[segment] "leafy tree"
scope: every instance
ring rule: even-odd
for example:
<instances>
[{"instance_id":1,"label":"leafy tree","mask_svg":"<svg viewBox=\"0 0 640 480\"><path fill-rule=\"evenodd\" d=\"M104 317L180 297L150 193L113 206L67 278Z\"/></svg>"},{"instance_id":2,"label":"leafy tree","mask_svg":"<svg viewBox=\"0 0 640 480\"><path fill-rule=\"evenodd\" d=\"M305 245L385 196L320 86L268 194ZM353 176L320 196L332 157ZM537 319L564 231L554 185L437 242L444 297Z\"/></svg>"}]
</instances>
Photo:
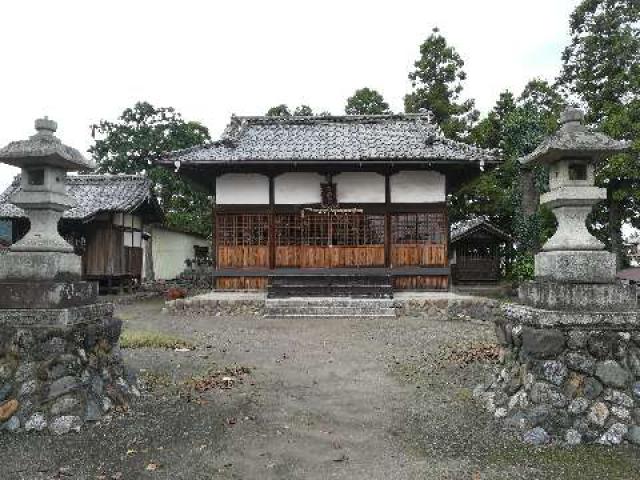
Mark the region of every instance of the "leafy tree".
<instances>
[{"instance_id":1,"label":"leafy tree","mask_svg":"<svg viewBox=\"0 0 640 480\"><path fill-rule=\"evenodd\" d=\"M550 211L539 206L539 194L547 188L546 176L542 167L530 171L519 164L519 158L533 151L544 137L552 133L557 127L557 121L563 102L561 95L547 82L535 79L528 83L517 100L509 91L502 92L496 104L486 117L475 126L468 138L484 148L502 148L504 163L482 175L452 195L450 217L454 220L476 216L485 217L512 235L518 242L519 256L527 263L540 246L542 242L552 234L556 223Z\"/></svg>"},{"instance_id":2,"label":"leafy tree","mask_svg":"<svg viewBox=\"0 0 640 480\"><path fill-rule=\"evenodd\" d=\"M514 96L509 90L502 92L495 106L489 114L483 119L471 130L469 138L471 142L484 148L500 148L504 140L504 125L506 117L516 109L516 100Z\"/></svg>"},{"instance_id":3,"label":"leafy tree","mask_svg":"<svg viewBox=\"0 0 640 480\"><path fill-rule=\"evenodd\" d=\"M412 83L413 91L404 97L405 111L415 113L424 109L432 112L437 123L448 138L462 139L479 117L479 112L475 109L473 100L460 100L463 87L462 83L466 78L466 74L463 70L464 62L454 48L448 45L446 39L440 34L439 29L434 28L432 33L420 47L420 57L414 64L415 70L408 75Z\"/></svg>"},{"instance_id":4,"label":"leafy tree","mask_svg":"<svg viewBox=\"0 0 640 480\"><path fill-rule=\"evenodd\" d=\"M190 147L208 142L210 138L207 128L196 122L186 122L172 107L163 107L157 108L146 102L138 102L131 108L126 108L116 121L101 120L98 124L91 125L95 144L88 149L97 163L97 170L102 173L120 173L133 174L146 172L153 183L155 192L166 215L166 221L169 226L196 233L207 235L211 232L210 207L206 194L195 190L175 173L150 163L166 152Z\"/></svg>"},{"instance_id":5,"label":"leafy tree","mask_svg":"<svg viewBox=\"0 0 640 480\"><path fill-rule=\"evenodd\" d=\"M348 115L374 115L387 114L391 113L388 103L384 101L383 96L375 90L365 87L355 91L354 95L348 98L345 108L345 113Z\"/></svg>"},{"instance_id":6,"label":"leafy tree","mask_svg":"<svg viewBox=\"0 0 640 480\"><path fill-rule=\"evenodd\" d=\"M313 112L312 108L307 105L300 105L295 109L294 114L296 116L313 116Z\"/></svg>"},{"instance_id":7,"label":"leafy tree","mask_svg":"<svg viewBox=\"0 0 640 480\"><path fill-rule=\"evenodd\" d=\"M284 117L295 116L313 116L314 114L312 108L309 106L304 104L297 107L295 109L292 113L290 108L285 104L282 104L272 107L267 111L266 116ZM323 112L319 115L325 115L327 112Z\"/></svg>"},{"instance_id":8,"label":"leafy tree","mask_svg":"<svg viewBox=\"0 0 640 480\"><path fill-rule=\"evenodd\" d=\"M638 126L640 115L640 3L636 0L582 0L570 17L571 41L563 53L563 68L558 82L587 106L587 120L615 138L635 141L632 154L614 156L598 171L597 180L599 185L607 188L607 201L595 212L594 223L596 233L609 244L611 250L617 254L619 267L625 262L621 230L622 224L628 222L637 226L640 222L640 132Z\"/></svg>"},{"instance_id":9,"label":"leafy tree","mask_svg":"<svg viewBox=\"0 0 640 480\"><path fill-rule=\"evenodd\" d=\"M266 116L279 117L287 117L291 116L291 113L288 106L285 104L282 104L272 107L267 111Z\"/></svg>"}]
</instances>

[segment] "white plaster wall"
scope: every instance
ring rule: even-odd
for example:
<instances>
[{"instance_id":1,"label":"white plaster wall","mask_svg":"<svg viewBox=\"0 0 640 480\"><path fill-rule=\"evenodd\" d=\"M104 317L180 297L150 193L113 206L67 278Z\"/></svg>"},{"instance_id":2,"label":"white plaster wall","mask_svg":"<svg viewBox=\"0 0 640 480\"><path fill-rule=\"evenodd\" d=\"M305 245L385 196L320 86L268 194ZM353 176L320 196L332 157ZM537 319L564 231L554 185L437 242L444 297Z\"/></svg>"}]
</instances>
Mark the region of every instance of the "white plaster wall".
<instances>
[{"instance_id":1,"label":"white plaster wall","mask_svg":"<svg viewBox=\"0 0 640 480\"><path fill-rule=\"evenodd\" d=\"M290 172L275 177L274 182L274 200L276 204L310 204L321 203L321 198L320 185L325 178L321 175L310 172Z\"/></svg>"},{"instance_id":2,"label":"white plaster wall","mask_svg":"<svg viewBox=\"0 0 640 480\"><path fill-rule=\"evenodd\" d=\"M185 260L194 258L194 246L206 246L211 248L211 244L209 240L203 238L180 232L169 231L162 228L154 227L151 232L153 266L156 280L170 280L176 278L186 269Z\"/></svg>"},{"instance_id":3,"label":"white plaster wall","mask_svg":"<svg viewBox=\"0 0 640 480\"><path fill-rule=\"evenodd\" d=\"M219 176L216 180L216 204L220 205L239 204L269 204L269 181L268 177L260 174L241 174L232 173Z\"/></svg>"},{"instance_id":4,"label":"white plaster wall","mask_svg":"<svg viewBox=\"0 0 640 480\"><path fill-rule=\"evenodd\" d=\"M345 172L334 176L333 179L336 185L338 201L340 203L385 203L385 176L372 172Z\"/></svg>"},{"instance_id":5,"label":"white plaster wall","mask_svg":"<svg viewBox=\"0 0 640 480\"><path fill-rule=\"evenodd\" d=\"M433 171L403 171L390 176L391 203L431 203L444 202L446 197L445 190L445 176L439 172Z\"/></svg>"}]
</instances>

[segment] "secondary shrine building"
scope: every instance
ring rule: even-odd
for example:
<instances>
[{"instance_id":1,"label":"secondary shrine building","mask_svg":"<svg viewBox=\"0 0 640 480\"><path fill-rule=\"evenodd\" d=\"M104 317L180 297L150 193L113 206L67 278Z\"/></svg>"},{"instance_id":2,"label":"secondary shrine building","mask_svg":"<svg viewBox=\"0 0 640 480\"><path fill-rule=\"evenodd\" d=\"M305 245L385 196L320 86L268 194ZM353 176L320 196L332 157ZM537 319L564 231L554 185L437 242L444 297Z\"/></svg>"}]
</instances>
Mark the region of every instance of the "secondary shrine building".
<instances>
[{"instance_id":1,"label":"secondary shrine building","mask_svg":"<svg viewBox=\"0 0 640 480\"><path fill-rule=\"evenodd\" d=\"M449 225L446 204L446 194L479 173L484 166L498 162L494 152L446 139L425 115L405 115L297 117L233 117L221 140L202 146L170 153L158 162L207 189L213 198L213 245L216 287L227 289L265 288L271 276L313 273L325 276L375 274L389 276L395 288L444 290L448 288L450 272L448 258Z\"/></svg>"}]
</instances>

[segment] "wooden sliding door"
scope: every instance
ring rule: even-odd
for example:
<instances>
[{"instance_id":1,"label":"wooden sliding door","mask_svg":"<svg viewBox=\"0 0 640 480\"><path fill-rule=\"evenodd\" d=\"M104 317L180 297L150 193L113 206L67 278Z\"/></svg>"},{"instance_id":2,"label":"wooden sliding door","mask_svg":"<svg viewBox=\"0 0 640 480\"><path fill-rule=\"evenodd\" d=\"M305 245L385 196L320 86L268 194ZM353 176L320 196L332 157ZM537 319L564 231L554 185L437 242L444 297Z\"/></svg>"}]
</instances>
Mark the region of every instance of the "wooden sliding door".
<instances>
[{"instance_id":1,"label":"wooden sliding door","mask_svg":"<svg viewBox=\"0 0 640 480\"><path fill-rule=\"evenodd\" d=\"M447 231L448 227L445 212L430 212L426 213L395 213L390 216L391 226L391 267L446 267L448 263L447 243L448 239ZM410 276L398 277L394 279L394 284L397 288L420 289L435 289L439 290L448 288L448 275L437 275L435 276Z\"/></svg>"},{"instance_id":2,"label":"wooden sliding door","mask_svg":"<svg viewBox=\"0 0 640 480\"><path fill-rule=\"evenodd\" d=\"M221 269L263 268L267 270L269 266L269 215L263 214L218 214L216 218L216 251L217 267ZM265 277L244 277L240 276L228 277L217 278L217 287L224 289L245 289L264 288L266 284L266 274Z\"/></svg>"}]
</instances>

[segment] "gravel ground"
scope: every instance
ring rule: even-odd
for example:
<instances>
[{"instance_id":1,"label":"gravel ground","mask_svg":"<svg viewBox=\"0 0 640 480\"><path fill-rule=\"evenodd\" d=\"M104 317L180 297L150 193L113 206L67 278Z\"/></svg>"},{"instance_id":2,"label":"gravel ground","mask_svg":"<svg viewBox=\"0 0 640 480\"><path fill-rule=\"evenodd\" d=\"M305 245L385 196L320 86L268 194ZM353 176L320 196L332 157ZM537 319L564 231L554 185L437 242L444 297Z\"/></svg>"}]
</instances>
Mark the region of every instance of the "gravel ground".
<instances>
[{"instance_id":1,"label":"gravel ground","mask_svg":"<svg viewBox=\"0 0 640 480\"><path fill-rule=\"evenodd\" d=\"M12 479L355 479L631 479L640 478L640 450L629 447L527 448L500 429L471 399L471 390L496 367L489 361L472 361L476 346L496 342L492 327L480 323L446 322L413 318L383 319L278 319L175 316L160 313L162 302L153 300L117 307L127 329L159 332L194 343L195 349L188 352L149 348L124 350L127 362L147 385L142 398L128 411L77 434L55 439L43 434L0 435L0 479ZM208 378L210 372L234 366L248 367L251 371L229 389L214 388L200 393L192 389L192 378Z\"/></svg>"}]
</instances>

